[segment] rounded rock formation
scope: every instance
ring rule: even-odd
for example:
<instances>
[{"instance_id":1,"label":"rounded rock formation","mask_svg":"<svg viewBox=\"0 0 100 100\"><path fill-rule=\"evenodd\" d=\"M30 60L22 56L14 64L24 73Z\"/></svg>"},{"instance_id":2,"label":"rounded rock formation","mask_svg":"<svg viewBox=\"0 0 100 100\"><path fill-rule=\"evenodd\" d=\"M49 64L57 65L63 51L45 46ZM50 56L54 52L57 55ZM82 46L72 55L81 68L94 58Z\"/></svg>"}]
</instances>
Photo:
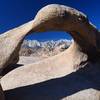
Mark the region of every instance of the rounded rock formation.
<instances>
[{"instance_id":1,"label":"rounded rock formation","mask_svg":"<svg viewBox=\"0 0 100 100\"><path fill-rule=\"evenodd\" d=\"M99 52L100 47L100 43L99 39L100 33L89 21L85 14L84 14L77 10L70 7L64 6L62 5L52 4L50 5L49 5L41 9L37 14L34 20L33 29L32 31L37 32L55 31L65 31L72 35L72 36L74 40L74 44L76 48L75 48L72 50L77 49L76 51L81 52L83 54L88 56L87 60L93 60L98 59L100 55L100 50Z\"/></svg>"},{"instance_id":2,"label":"rounded rock formation","mask_svg":"<svg viewBox=\"0 0 100 100\"><path fill-rule=\"evenodd\" d=\"M51 4L41 9L37 14L35 18L31 24L31 28L30 32L36 32L57 31L65 31L71 34L74 40L72 44L67 50L62 53L39 62L23 66L16 69L10 72L1 79L1 83L4 91L5 89L6 91L6 97L10 99L10 100L14 100L15 98L18 100L22 99L25 100L32 100L33 98L36 100L40 100L41 98L44 100L67 100L65 99L72 100L99 100L100 98L100 77L99 79L100 73L100 65L99 61L100 57L100 42L99 38L100 36L100 32L91 24L86 16L86 15L75 9L61 5L55 4ZM25 33L24 37L26 35L26 31ZM29 28L30 30L30 25Z\"/></svg>"}]
</instances>

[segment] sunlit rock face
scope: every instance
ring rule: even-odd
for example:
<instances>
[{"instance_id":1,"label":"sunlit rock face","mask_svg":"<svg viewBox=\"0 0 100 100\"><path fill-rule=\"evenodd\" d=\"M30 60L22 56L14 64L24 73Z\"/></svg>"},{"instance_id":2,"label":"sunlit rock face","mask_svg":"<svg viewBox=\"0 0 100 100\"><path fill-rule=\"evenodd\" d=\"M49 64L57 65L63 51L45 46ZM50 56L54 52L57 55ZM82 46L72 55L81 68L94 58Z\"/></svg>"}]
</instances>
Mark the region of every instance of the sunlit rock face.
<instances>
[{"instance_id":1,"label":"sunlit rock face","mask_svg":"<svg viewBox=\"0 0 100 100\"><path fill-rule=\"evenodd\" d=\"M16 70L11 71L7 74L1 79L1 84L5 93L7 99L10 100L14 100L16 97L16 100L42 100L40 99L47 100L99 100L100 98L100 65L99 61L100 57L100 49L99 51L100 45L100 33L89 21L85 14L84 14L77 10L70 7L65 6L56 4L52 4L42 8L37 14L34 20L28 23L27 23L19 28L17 28L12 32L12 31L7 32L5 36L7 37L7 39L4 44L2 41L2 49L0 55L3 59L3 53L5 56L4 60L1 59L1 63L3 61L3 64L0 65L2 69L3 68L13 62L14 61L10 59L16 58L16 52L18 53L19 49L16 50L16 47L20 48L21 42L22 44L23 39L28 33L35 32L57 31L64 31L69 32L72 36L74 40L74 41L68 49L61 53L57 55L38 62L23 66L15 69ZM15 41L9 44L9 48L10 48L14 48L12 50L10 49L9 50L10 53L5 54L3 52L3 50L8 50L5 44L10 40L12 36ZM14 31L16 34L12 35ZM9 37L8 33L11 34ZM3 37L3 41L5 40ZM13 55L13 58L12 56L9 55ZM11 61L10 63L8 62Z\"/></svg>"},{"instance_id":2,"label":"sunlit rock face","mask_svg":"<svg viewBox=\"0 0 100 100\"><path fill-rule=\"evenodd\" d=\"M32 21L31 21L27 23L23 25L22 25L19 27L13 29L4 33L1 35L0 36L0 48L1 46L0 53L0 59L1 57L0 62L0 74L2 74L2 70L8 66L12 64L16 64L18 62L19 58L19 53L20 47L22 43L25 36L29 33L32 28Z\"/></svg>"}]
</instances>

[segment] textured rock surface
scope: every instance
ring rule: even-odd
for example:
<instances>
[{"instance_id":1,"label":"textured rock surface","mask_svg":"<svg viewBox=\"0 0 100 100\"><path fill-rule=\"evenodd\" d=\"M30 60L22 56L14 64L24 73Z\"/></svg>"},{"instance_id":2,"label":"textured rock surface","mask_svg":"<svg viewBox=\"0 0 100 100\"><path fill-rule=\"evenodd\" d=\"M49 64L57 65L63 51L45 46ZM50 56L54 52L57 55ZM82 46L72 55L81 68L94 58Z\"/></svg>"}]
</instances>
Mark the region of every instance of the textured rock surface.
<instances>
[{"instance_id":1,"label":"textured rock surface","mask_svg":"<svg viewBox=\"0 0 100 100\"><path fill-rule=\"evenodd\" d=\"M2 71L5 67L6 67L11 64L16 64L18 62L19 58L19 53L20 47L25 36L29 33L32 28L32 21L31 21L27 23L17 28L16 28L4 33L5 34L0 35L0 49L1 47L0 52L0 75Z\"/></svg>"},{"instance_id":2,"label":"textured rock surface","mask_svg":"<svg viewBox=\"0 0 100 100\"><path fill-rule=\"evenodd\" d=\"M31 32L42 32L54 30L61 31L65 31L70 33L74 39L75 43L74 41L71 46L64 52L60 54L55 56L33 64L23 66L16 69L10 72L1 79L1 83L4 91L5 91L6 97L9 100L14 100L16 97L16 100L46 100L58 100L62 99L69 100L100 100L100 70L99 57L100 53L99 49L100 47L100 43L99 36L100 38L100 33L88 20L86 16L82 13L72 8L61 5L56 5L52 4L45 7L40 10L36 16L33 22L33 24Z\"/></svg>"},{"instance_id":3,"label":"textured rock surface","mask_svg":"<svg viewBox=\"0 0 100 100\"><path fill-rule=\"evenodd\" d=\"M19 59L19 53L20 47L22 43L25 36L29 33L32 28L32 21L31 21L27 23L17 28L16 28L4 33L5 34L0 35L0 76L2 76L4 72L2 71L8 66L9 68L9 66L17 63ZM3 96L3 93L1 89L0 92L0 100L4 100L2 94Z\"/></svg>"},{"instance_id":4,"label":"textured rock surface","mask_svg":"<svg viewBox=\"0 0 100 100\"><path fill-rule=\"evenodd\" d=\"M52 60L49 58L48 60L51 62L47 62L47 60L41 62L41 66L40 67L37 62L33 66L32 64L24 66L12 71L2 78L1 84L5 92L6 98L8 100L33 100L34 97L34 100L41 100L41 98L44 100L85 100L100 100L100 67L99 67L100 65L96 64L89 63L85 65L84 64L84 68L79 70L75 72L70 73L71 70L68 65L61 65L65 62L63 60L62 63L59 63L59 66L56 66L56 62L54 59L55 64L53 65L49 63L52 63ZM59 59L60 61L62 60L60 59ZM57 56L56 58L58 58ZM26 74L27 72L27 76ZM68 74L69 73L71 74ZM8 84L9 83L11 84Z\"/></svg>"}]
</instances>

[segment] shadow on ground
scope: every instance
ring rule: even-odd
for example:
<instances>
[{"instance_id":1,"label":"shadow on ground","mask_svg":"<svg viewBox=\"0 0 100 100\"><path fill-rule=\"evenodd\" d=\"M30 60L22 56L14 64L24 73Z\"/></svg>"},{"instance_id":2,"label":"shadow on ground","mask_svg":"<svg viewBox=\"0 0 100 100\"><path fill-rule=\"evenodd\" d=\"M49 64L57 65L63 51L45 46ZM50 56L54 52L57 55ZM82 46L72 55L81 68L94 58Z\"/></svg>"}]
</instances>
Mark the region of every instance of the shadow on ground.
<instances>
[{"instance_id":1,"label":"shadow on ground","mask_svg":"<svg viewBox=\"0 0 100 100\"><path fill-rule=\"evenodd\" d=\"M80 91L92 88L98 90L100 90L100 67L95 65L95 66L86 65L85 68L83 68L79 70L76 72L74 72L70 74L60 78L53 79L39 83L31 85L21 87L6 91L5 92L6 100L60 100L65 97L72 95Z\"/></svg>"}]
</instances>

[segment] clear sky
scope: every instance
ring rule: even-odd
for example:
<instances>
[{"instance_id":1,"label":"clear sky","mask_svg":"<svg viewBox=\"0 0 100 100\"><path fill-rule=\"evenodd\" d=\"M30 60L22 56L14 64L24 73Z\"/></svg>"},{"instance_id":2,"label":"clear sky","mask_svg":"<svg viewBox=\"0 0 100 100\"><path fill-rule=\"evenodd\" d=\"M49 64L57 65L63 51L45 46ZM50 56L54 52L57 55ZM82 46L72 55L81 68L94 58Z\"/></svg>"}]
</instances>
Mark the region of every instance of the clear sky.
<instances>
[{"instance_id":1,"label":"clear sky","mask_svg":"<svg viewBox=\"0 0 100 100\"><path fill-rule=\"evenodd\" d=\"M2 33L8 30L20 25L29 21L33 19L39 9L40 9L44 6L48 4L56 3L58 4L62 4L73 7L85 13L88 17L91 22L99 29L100 29L100 23L99 25L100 19L100 0L0 0L0 33ZM43 41L45 40L56 39L56 40L62 38L66 38L70 39L70 36L68 35L64 32L45 32L47 33L39 34L31 35L26 38L29 39L35 39Z\"/></svg>"}]
</instances>

